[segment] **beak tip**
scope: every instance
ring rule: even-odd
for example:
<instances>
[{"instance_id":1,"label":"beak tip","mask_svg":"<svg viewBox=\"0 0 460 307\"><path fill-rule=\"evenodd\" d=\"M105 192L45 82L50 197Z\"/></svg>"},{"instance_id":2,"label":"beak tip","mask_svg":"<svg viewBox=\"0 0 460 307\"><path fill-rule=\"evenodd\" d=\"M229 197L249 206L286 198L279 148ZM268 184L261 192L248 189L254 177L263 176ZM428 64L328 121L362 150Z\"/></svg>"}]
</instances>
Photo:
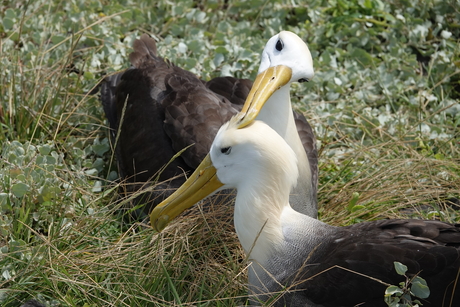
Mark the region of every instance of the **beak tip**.
<instances>
[{"instance_id":1,"label":"beak tip","mask_svg":"<svg viewBox=\"0 0 460 307\"><path fill-rule=\"evenodd\" d=\"M151 215L151 226L158 232L160 232L168 225L169 221L169 216L167 215L161 215L160 217L154 218Z\"/></svg>"}]
</instances>

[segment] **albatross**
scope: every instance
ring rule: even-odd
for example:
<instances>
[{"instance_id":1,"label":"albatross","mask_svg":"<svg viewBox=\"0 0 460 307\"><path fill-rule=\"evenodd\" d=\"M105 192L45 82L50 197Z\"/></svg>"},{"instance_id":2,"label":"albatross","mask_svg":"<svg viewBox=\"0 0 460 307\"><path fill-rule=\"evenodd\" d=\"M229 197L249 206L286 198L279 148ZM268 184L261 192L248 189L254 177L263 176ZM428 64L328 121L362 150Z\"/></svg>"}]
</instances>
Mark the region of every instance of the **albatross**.
<instances>
[{"instance_id":1,"label":"albatross","mask_svg":"<svg viewBox=\"0 0 460 307\"><path fill-rule=\"evenodd\" d=\"M249 267L249 289L255 304L276 300L273 306L309 307L336 306L388 306L384 302L384 293L388 284L396 285L406 280L394 270L394 262L400 262L408 267L407 276L412 277L418 274L426 280L431 293L428 298L422 300L423 306L460 306L460 226L433 220L411 220L395 219L366 222L344 227L335 227L293 210L290 204L290 192L295 188L299 174L297 155L282 137L266 124L257 120L242 124L241 117L237 116L220 129L206 158L181 188L154 209L151 215L151 225L160 232L173 217L203 198L222 188L235 188L237 192L234 214L234 224L240 242L251 263Z\"/></svg>"},{"instance_id":2,"label":"albatross","mask_svg":"<svg viewBox=\"0 0 460 307\"><path fill-rule=\"evenodd\" d=\"M307 46L295 33L284 31L270 38L262 54L260 68L253 87L251 80L220 77L204 82L191 73L178 67L158 56L154 39L145 34L133 43L133 51L129 57L132 67L126 71L107 77L101 87L101 101L111 129L111 138L115 145L115 154L121 179L128 184L121 186L127 194L140 190L152 181L159 182L152 193L140 196L134 203L145 204L144 212L149 213L153 207L169 195L185 181L183 174L191 173L205 157L219 128L239 111L244 111L246 123L257 117L269 125L281 135L295 151L299 164L299 181L290 198L295 210L317 218L317 203L316 199L318 171L316 140L312 129L303 115L292 111L289 86L293 82L305 82L314 76L312 58ZM278 90L272 96L266 94Z\"/></svg>"}]
</instances>

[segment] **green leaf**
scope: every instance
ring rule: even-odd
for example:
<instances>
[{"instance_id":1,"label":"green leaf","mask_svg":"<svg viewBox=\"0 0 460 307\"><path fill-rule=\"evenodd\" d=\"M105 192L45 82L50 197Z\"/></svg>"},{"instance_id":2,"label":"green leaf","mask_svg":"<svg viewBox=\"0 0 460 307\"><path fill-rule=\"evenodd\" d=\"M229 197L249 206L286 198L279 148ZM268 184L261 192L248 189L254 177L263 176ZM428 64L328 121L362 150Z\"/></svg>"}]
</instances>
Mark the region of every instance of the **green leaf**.
<instances>
[{"instance_id":1,"label":"green leaf","mask_svg":"<svg viewBox=\"0 0 460 307\"><path fill-rule=\"evenodd\" d=\"M27 184L23 183L16 183L11 187L11 191L13 194L15 196L19 198L23 197L29 190L29 186Z\"/></svg>"},{"instance_id":2,"label":"green leaf","mask_svg":"<svg viewBox=\"0 0 460 307\"><path fill-rule=\"evenodd\" d=\"M53 147L47 144L45 144L40 146L39 145L38 149L41 155L47 155L51 152L52 148Z\"/></svg>"},{"instance_id":3,"label":"green leaf","mask_svg":"<svg viewBox=\"0 0 460 307\"><path fill-rule=\"evenodd\" d=\"M347 209L348 209L349 212L353 212L357 210L353 210L356 205L357 202L359 198L359 194L358 192L354 192L350 201Z\"/></svg>"},{"instance_id":4,"label":"green leaf","mask_svg":"<svg viewBox=\"0 0 460 307\"><path fill-rule=\"evenodd\" d=\"M1 207L5 204L7 204L9 195L6 193L0 193L0 207Z\"/></svg>"},{"instance_id":5,"label":"green leaf","mask_svg":"<svg viewBox=\"0 0 460 307\"><path fill-rule=\"evenodd\" d=\"M91 80L95 79L95 78L93 73L89 71L85 71L84 74L85 81L86 80Z\"/></svg>"},{"instance_id":6,"label":"green leaf","mask_svg":"<svg viewBox=\"0 0 460 307\"><path fill-rule=\"evenodd\" d=\"M9 8L5 11L5 16L8 18L13 19L17 18L17 15L15 11L13 10L15 9Z\"/></svg>"},{"instance_id":7,"label":"green leaf","mask_svg":"<svg viewBox=\"0 0 460 307\"><path fill-rule=\"evenodd\" d=\"M428 298L430 294L430 291L428 286L427 285L426 281L422 278L418 276L416 276L413 280L412 282L411 291L416 297L423 298Z\"/></svg>"},{"instance_id":8,"label":"green leaf","mask_svg":"<svg viewBox=\"0 0 460 307\"><path fill-rule=\"evenodd\" d=\"M401 298L402 301L405 302L403 301L408 302L412 302L412 298L409 292L406 292L406 294L405 292ZM402 306L407 307L405 306L409 307L413 307L411 304L410 306L406 304Z\"/></svg>"},{"instance_id":9,"label":"green leaf","mask_svg":"<svg viewBox=\"0 0 460 307\"><path fill-rule=\"evenodd\" d=\"M124 18L125 19L132 19L132 14L133 14L131 10L128 10L126 11L121 14L120 13L120 17Z\"/></svg>"},{"instance_id":10,"label":"green leaf","mask_svg":"<svg viewBox=\"0 0 460 307\"><path fill-rule=\"evenodd\" d=\"M217 54L221 54L225 55L229 53L228 49L226 47L220 46L216 48L215 53Z\"/></svg>"},{"instance_id":11,"label":"green leaf","mask_svg":"<svg viewBox=\"0 0 460 307\"><path fill-rule=\"evenodd\" d=\"M385 295L389 295L387 296L393 295L397 295L399 296L403 294L403 290L397 286L393 285L390 285L385 291Z\"/></svg>"},{"instance_id":12,"label":"green leaf","mask_svg":"<svg viewBox=\"0 0 460 307\"><path fill-rule=\"evenodd\" d=\"M440 160L445 160L445 156L441 153L437 153L434 155L435 159Z\"/></svg>"},{"instance_id":13,"label":"green leaf","mask_svg":"<svg viewBox=\"0 0 460 307\"><path fill-rule=\"evenodd\" d=\"M217 68L224 60L225 59L223 54L219 53L216 53L213 61L214 64Z\"/></svg>"},{"instance_id":14,"label":"green leaf","mask_svg":"<svg viewBox=\"0 0 460 307\"><path fill-rule=\"evenodd\" d=\"M15 22L11 19L6 17L3 20L3 26L5 30L11 30L14 26Z\"/></svg>"},{"instance_id":15,"label":"green leaf","mask_svg":"<svg viewBox=\"0 0 460 307\"><path fill-rule=\"evenodd\" d=\"M350 56L364 67L370 66L371 65L373 60L371 56L366 50L359 48L353 48L350 54Z\"/></svg>"},{"instance_id":16,"label":"green leaf","mask_svg":"<svg viewBox=\"0 0 460 307\"><path fill-rule=\"evenodd\" d=\"M92 149L94 153L99 156L103 156L104 154L105 153L110 149L109 144L105 143L99 143L101 144L96 144L92 145Z\"/></svg>"},{"instance_id":17,"label":"green leaf","mask_svg":"<svg viewBox=\"0 0 460 307\"><path fill-rule=\"evenodd\" d=\"M407 266L406 266L399 262L394 262L395 269L398 275L404 276L407 271Z\"/></svg>"},{"instance_id":18,"label":"green leaf","mask_svg":"<svg viewBox=\"0 0 460 307\"><path fill-rule=\"evenodd\" d=\"M189 70L193 68L197 63L196 59L189 57L185 59L185 65L186 63L185 68Z\"/></svg>"},{"instance_id":19,"label":"green leaf","mask_svg":"<svg viewBox=\"0 0 460 307\"><path fill-rule=\"evenodd\" d=\"M350 212L354 212L362 210L366 207L362 205L358 205L354 206L353 208L351 208Z\"/></svg>"},{"instance_id":20,"label":"green leaf","mask_svg":"<svg viewBox=\"0 0 460 307\"><path fill-rule=\"evenodd\" d=\"M193 40L189 42L187 46L188 46L188 47L192 52L196 53L200 52L200 51L202 44L202 43L197 40Z\"/></svg>"},{"instance_id":21,"label":"green leaf","mask_svg":"<svg viewBox=\"0 0 460 307\"><path fill-rule=\"evenodd\" d=\"M364 7L369 9L373 8L373 2L369 0L364 0L363 3L363 5Z\"/></svg>"},{"instance_id":22,"label":"green leaf","mask_svg":"<svg viewBox=\"0 0 460 307\"><path fill-rule=\"evenodd\" d=\"M178 6L173 6L172 10L172 14L173 16L178 15L182 15L183 13L183 7L180 5L176 5Z\"/></svg>"},{"instance_id":23,"label":"green leaf","mask_svg":"<svg viewBox=\"0 0 460 307\"><path fill-rule=\"evenodd\" d=\"M56 45L62 42L66 37L62 35L53 35L51 38L51 42Z\"/></svg>"}]
</instances>

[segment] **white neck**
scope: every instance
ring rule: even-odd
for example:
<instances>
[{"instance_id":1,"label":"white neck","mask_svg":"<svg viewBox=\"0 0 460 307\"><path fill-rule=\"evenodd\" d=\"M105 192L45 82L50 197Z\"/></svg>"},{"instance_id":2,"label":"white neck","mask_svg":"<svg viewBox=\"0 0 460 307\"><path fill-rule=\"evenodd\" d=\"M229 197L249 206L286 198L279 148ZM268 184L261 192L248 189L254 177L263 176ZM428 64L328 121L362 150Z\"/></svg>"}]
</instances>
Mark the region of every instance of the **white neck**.
<instances>
[{"instance_id":1,"label":"white neck","mask_svg":"<svg viewBox=\"0 0 460 307\"><path fill-rule=\"evenodd\" d=\"M287 208L291 209L289 203L289 192L291 188L286 180L280 180L280 174L275 172L268 172L263 176L258 176L254 173L254 178L258 178L258 181L247 178L243 181L250 184L241 184L237 189L237 195L235 203L234 219L235 227L240 242L243 248L250 259L254 259L260 263L264 263L272 252L274 247L280 246L284 238L282 231L281 217L283 211Z\"/></svg>"},{"instance_id":2,"label":"white neck","mask_svg":"<svg viewBox=\"0 0 460 307\"><path fill-rule=\"evenodd\" d=\"M292 191L290 202L293 209L299 212L315 218L317 217L316 201L311 190L312 188L310 165L304 148L297 131L291 105L290 94L290 84L288 84L273 93L260 112L257 119L266 123L280 135L286 141L296 154L298 163L299 175L298 182Z\"/></svg>"},{"instance_id":3,"label":"white neck","mask_svg":"<svg viewBox=\"0 0 460 307\"><path fill-rule=\"evenodd\" d=\"M296 129L293 117L291 104L290 97L290 84L282 87L278 90L274 92L261 110L257 118L257 119L262 121L269 125L273 129L281 136L285 139L292 148L291 140L286 139L292 134L292 128ZM291 123L294 123L293 128Z\"/></svg>"}]
</instances>

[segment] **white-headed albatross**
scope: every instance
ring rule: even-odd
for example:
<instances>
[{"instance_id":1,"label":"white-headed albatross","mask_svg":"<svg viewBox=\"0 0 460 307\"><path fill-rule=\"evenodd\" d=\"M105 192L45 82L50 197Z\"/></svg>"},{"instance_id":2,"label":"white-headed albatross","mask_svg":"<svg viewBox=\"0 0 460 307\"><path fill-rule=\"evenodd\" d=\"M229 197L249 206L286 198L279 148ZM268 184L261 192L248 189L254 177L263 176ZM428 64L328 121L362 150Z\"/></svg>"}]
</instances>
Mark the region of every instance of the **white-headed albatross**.
<instances>
[{"instance_id":1,"label":"white-headed albatross","mask_svg":"<svg viewBox=\"0 0 460 307\"><path fill-rule=\"evenodd\" d=\"M295 187L299 173L297 156L284 140L266 124L260 121L242 124L239 118L234 118L220 129L211 147L210 153L185 184L161 204L155 208L151 215L152 226L160 232L171 218L213 192L225 188L237 188L234 216L234 221L239 240L252 263L249 269L249 286L255 303L263 302L279 294L273 306L303 307L308 306L386 306L384 300L385 284L397 285L405 279L394 271L394 262L398 261L408 266L408 277L418 274L427 281L431 294L426 300L422 300L423 306L460 306L460 226L437 221L419 220L384 220L361 223L345 227L334 227L293 210L289 203L290 192Z\"/></svg>"},{"instance_id":2,"label":"white-headed albatross","mask_svg":"<svg viewBox=\"0 0 460 307\"><path fill-rule=\"evenodd\" d=\"M290 32L282 32L270 39L263 52L259 74L244 107L243 104L253 83L249 80L226 77L219 77L206 82L199 80L195 75L176 66L158 56L155 41L145 33L133 44L134 51L129 56L132 67L125 71L106 78L101 86L101 100L112 131L112 138L116 145L115 151L120 177L126 184L123 188L127 194L137 191L154 179L164 183L158 185L152 193L143 194L141 198L136 200L136 204L146 204L143 212L148 213L157 204L169 195L185 181L185 176L177 176L194 170L207 154L218 129L243 107L246 113L246 120L251 121L256 116L271 126L286 139L298 156L300 173L299 182L291 197L291 202L296 210L316 218L317 214L317 203L316 198L318 171L316 143L314 133L303 115L292 111L289 94L289 83L296 81L306 81L313 77L314 71L310 53L305 43L296 35ZM273 96L261 97L258 96L280 88ZM191 146L172 161L173 156L188 146Z\"/></svg>"}]
</instances>

